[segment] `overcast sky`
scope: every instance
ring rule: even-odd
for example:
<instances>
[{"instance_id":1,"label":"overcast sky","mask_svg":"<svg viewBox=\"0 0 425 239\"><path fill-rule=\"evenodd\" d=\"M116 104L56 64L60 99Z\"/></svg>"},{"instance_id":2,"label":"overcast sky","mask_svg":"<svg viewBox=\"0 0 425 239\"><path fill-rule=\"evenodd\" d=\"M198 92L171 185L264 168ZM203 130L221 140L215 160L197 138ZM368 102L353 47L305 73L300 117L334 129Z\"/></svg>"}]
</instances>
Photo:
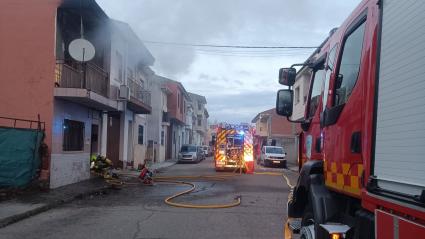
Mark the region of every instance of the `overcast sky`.
<instances>
[{"instance_id":1,"label":"overcast sky","mask_svg":"<svg viewBox=\"0 0 425 239\"><path fill-rule=\"evenodd\" d=\"M360 0L222 0L97 0L98 3L111 18L127 22L143 41L173 42L195 44L253 45L276 46L318 46L325 39L332 28L338 27L357 5ZM206 96L210 115L210 123L215 121L235 123L248 122L258 113L274 107L276 91L280 88L277 78L279 68L303 61L310 55L313 50L268 50L199 48L147 43L146 45L156 59L153 69L157 74L182 82L188 91Z\"/></svg>"}]
</instances>

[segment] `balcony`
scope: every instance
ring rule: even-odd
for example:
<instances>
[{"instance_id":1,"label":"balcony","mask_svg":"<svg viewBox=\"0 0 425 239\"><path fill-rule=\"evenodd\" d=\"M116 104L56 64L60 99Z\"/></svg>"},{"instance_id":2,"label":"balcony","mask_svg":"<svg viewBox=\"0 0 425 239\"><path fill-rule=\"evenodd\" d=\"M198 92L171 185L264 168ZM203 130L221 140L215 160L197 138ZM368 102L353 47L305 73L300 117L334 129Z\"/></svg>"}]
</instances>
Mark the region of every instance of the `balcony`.
<instances>
[{"instance_id":1,"label":"balcony","mask_svg":"<svg viewBox=\"0 0 425 239\"><path fill-rule=\"evenodd\" d=\"M55 75L56 73L55 82L55 97L70 101L100 110L114 110L118 109L117 102L108 98L108 88L109 84L108 77L108 73L96 65L89 63L85 65L85 71L83 70L83 66L76 63L74 67L68 64L59 61L56 65Z\"/></svg>"},{"instance_id":2,"label":"balcony","mask_svg":"<svg viewBox=\"0 0 425 239\"><path fill-rule=\"evenodd\" d=\"M150 114L151 112L151 92L146 90L132 78L128 78L128 84L130 91L130 98L128 102L127 103L127 107L132 111L137 114Z\"/></svg>"},{"instance_id":3,"label":"balcony","mask_svg":"<svg viewBox=\"0 0 425 239\"><path fill-rule=\"evenodd\" d=\"M67 64L63 63L57 63L56 68L56 82L58 87L65 88L71 88L86 89L94 92L105 97L108 97L108 74L99 67L95 65L90 63L86 64L85 77L84 76L84 72L81 65L74 68Z\"/></svg>"}]
</instances>

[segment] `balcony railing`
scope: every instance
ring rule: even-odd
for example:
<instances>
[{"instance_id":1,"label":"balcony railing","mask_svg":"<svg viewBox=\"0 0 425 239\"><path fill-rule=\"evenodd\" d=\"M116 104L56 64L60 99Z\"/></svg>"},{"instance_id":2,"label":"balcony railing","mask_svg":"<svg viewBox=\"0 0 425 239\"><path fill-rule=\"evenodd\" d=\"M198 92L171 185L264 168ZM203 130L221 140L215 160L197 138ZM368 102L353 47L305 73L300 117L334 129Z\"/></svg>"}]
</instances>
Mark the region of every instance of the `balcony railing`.
<instances>
[{"instance_id":1,"label":"balcony railing","mask_svg":"<svg viewBox=\"0 0 425 239\"><path fill-rule=\"evenodd\" d=\"M80 65L73 67L65 63L60 62L56 64L56 86L63 88L75 88L86 89L97 93L106 97L108 97L108 73L99 67L93 64L89 63L85 65L85 78L84 75L83 67Z\"/></svg>"},{"instance_id":2,"label":"balcony railing","mask_svg":"<svg viewBox=\"0 0 425 239\"><path fill-rule=\"evenodd\" d=\"M132 79L128 79L128 85L130 89L130 95L140 101L147 105L151 106L151 92L144 89L143 89L141 85L136 83L136 81Z\"/></svg>"}]
</instances>

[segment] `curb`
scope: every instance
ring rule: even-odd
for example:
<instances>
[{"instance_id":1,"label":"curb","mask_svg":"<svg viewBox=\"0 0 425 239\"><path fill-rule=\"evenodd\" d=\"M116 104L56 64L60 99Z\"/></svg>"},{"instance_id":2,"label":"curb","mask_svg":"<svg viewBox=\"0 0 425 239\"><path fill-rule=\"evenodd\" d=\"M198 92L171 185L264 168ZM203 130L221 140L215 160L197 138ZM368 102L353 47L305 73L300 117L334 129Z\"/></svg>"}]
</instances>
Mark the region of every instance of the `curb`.
<instances>
[{"instance_id":1,"label":"curb","mask_svg":"<svg viewBox=\"0 0 425 239\"><path fill-rule=\"evenodd\" d=\"M98 188L81 193L75 195L67 198L54 201L28 211L18 214L0 220L0 228L3 228L7 226L20 221L36 215L54 208L64 204L69 203L75 200L84 198L93 194L101 192L110 188L109 186L103 186L100 188Z\"/></svg>"},{"instance_id":2,"label":"curb","mask_svg":"<svg viewBox=\"0 0 425 239\"><path fill-rule=\"evenodd\" d=\"M153 170L157 171L167 168L173 166L177 164L177 161L173 161L175 160L171 161L172 163L172 164L165 166L159 167Z\"/></svg>"}]
</instances>

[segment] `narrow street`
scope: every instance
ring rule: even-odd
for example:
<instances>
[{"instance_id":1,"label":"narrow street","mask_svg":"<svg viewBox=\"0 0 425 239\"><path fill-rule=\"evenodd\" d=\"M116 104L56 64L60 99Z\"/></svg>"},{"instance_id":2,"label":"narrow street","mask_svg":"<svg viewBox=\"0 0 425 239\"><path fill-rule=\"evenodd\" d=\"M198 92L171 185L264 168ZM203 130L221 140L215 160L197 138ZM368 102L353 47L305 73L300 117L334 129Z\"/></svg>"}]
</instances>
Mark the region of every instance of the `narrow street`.
<instances>
[{"instance_id":1,"label":"narrow street","mask_svg":"<svg viewBox=\"0 0 425 239\"><path fill-rule=\"evenodd\" d=\"M177 202L185 202L195 204L216 204L232 202L236 196L242 195L242 204L237 207L225 209L191 209L170 207L163 202L166 197L188 188L185 186L157 183L154 187L142 186L129 186L120 190L110 190L107 194L89 197L46 212L14 224L0 230L1 239L28 238L70 238L74 239L81 238L179 238L283 238L283 223L286 218L286 203L289 189L283 177L277 176L256 174L236 176L224 181L208 181L196 182L197 189L189 195L176 199ZM198 164L178 164L162 170L157 176L221 174L214 171L212 158L209 158ZM290 178L291 182L295 182L296 173L283 169L258 167L257 172L283 172Z\"/></svg>"}]
</instances>

